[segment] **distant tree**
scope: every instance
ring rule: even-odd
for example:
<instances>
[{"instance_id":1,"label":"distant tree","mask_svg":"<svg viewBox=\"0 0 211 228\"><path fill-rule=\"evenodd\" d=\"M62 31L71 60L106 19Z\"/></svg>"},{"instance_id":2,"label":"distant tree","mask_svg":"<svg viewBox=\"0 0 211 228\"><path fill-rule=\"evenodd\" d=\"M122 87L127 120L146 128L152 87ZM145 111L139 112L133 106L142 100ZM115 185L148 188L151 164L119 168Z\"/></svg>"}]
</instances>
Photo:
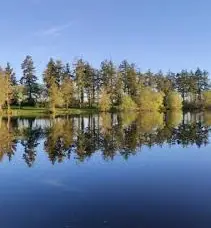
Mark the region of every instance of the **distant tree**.
<instances>
[{"instance_id":1,"label":"distant tree","mask_svg":"<svg viewBox=\"0 0 211 228\"><path fill-rule=\"evenodd\" d=\"M180 95L181 94L179 94L176 92L169 92L167 96L166 102L167 100L166 105L167 109L172 110L181 110L182 108L182 99Z\"/></svg>"},{"instance_id":2,"label":"distant tree","mask_svg":"<svg viewBox=\"0 0 211 228\"><path fill-rule=\"evenodd\" d=\"M124 92L124 84L122 78L122 76L120 72L118 72L116 80L116 86L114 91L116 103L117 105L121 105L122 103L122 101L124 94L126 95Z\"/></svg>"},{"instance_id":3,"label":"distant tree","mask_svg":"<svg viewBox=\"0 0 211 228\"><path fill-rule=\"evenodd\" d=\"M67 76L63 81L62 85L61 86L61 91L64 103L66 107L67 110L72 103L73 103L74 97L74 87L73 80L71 78L67 78Z\"/></svg>"},{"instance_id":4,"label":"distant tree","mask_svg":"<svg viewBox=\"0 0 211 228\"><path fill-rule=\"evenodd\" d=\"M77 97L79 105L79 107L82 107L84 103L85 84L86 76L86 64L87 64L83 59L79 59L74 65L74 76L76 84L77 90Z\"/></svg>"},{"instance_id":5,"label":"distant tree","mask_svg":"<svg viewBox=\"0 0 211 228\"><path fill-rule=\"evenodd\" d=\"M103 89L100 95L99 107L100 111L101 111L105 112L110 110L111 106L111 102L109 93L106 93L108 92L104 89Z\"/></svg>"},{"instance_id":6,"label":"distant tree","mask_svg":"<svg viewBox=\"0 0 211 228\"><path fill-rule=\"evenodd\" d=\"M197 92L199 101L203 100L202 99L202 95L203 91L207 90L209 89L209 85L208 72L204 70L203 72L200 68L196 68L198 69L195 72L194 77L196 85L195 85Z\"/></svg>"},{"instance_id":7,"label":"distant tree","mask_svg":"<svg viewBox=\"0 0 211 228\"><path fill-rule=\"evenodd\" d=\"M56 60L55 65L56 82L56 83L58 86L59 87L61 86L62 82L63 79L66 72L65 73L65 68L61 60Z\"/></svg>"},{"instance_id":8,"label":"distant tree","mask_svg":"<svg viewBox=\"0 0 211 228\"><path fill-rule=\"evenodd\" d=\"M145 87L144 89L143 87L140 93L137 97L136 100L137 100L138 108L143 111L158 111L162 109L163 107L163 93L157 92L153 90L149 87Z\"/></svg>"},{"instance_id":9,"label":"distant tree","mask_svg":"<svg viewBox=\"0 0 211 228\"><path fill-rule=\"evenodd\" d=\"M0 112L2 112L3 107L5 103L7 100L7 87L5 73L3 70L0 70L0 83L1 87L0 92Z\"/></svg>"},{"instance_id":10,"label":"distant tree","mask_svg":"<svg viewBox=\"0 0 211 228\"><path fill-rule=\"evenodd\" d=\"M24 100L25 88L24 86L20 85L16 85L14 88L14 98L17 103L18 103L19 107L20 109L21 107L21 106Z\"/></svg>"},{"instance_id":11,"label":"distant tree","mask_svg":"<svg viewBox=\"0 0 211 228\"><path fill-rule=\"evenodd\" d=\"M59 83L58 82L58 70L55 63L53 59L51 58L43 74L43 80L46 86L48 93L51 112L54 113L56 112L56 105L62 105L63 101L62 100L62 96Z\"/></svg>"},{"instance_id":12,"label":"distant tree","mask_svg":"<svg viewBox=\"0 0 211 228\"><path fill-rule=\"evenodd\" d=\"M9 62L8 61L5 69L6 74L9 75L9 76L12 86L16 86L17 85L17 81L15 73Z\"/></svg>"},{"instance_id":13,"label":"distant tree","mask_svg":"<svg viewBox=\"0 0 211 228\"><path fill-rule=\"evenodd\" d=\"M96 77L96 71L88 62L85 66L84 85L84 89L87 96L88 100L89 107L93 106L94 102L95 104L96 87L97 86L96 83L97 78Z\"/></svg>"},{"instance_id":14,"label":"distant tree","mask_svg":"<svg viewBox=\"0 0 211 228\"><path fill-rule=\"evenodd\" d=\"M192 80L190 76L190 75L187 70L182 70L180 73L176 74L175 79L176 77L176 87L178 92L181 93L182 99L183 99L183 103L184 105L186 95L190 92L190 87L192 84Z\"/></svg>"},{"instance_id":15,"label":"distant tree","mask_svg":"<svg viewBox=\"0 0 211 228\"><path fill-rule=\"evenodd\" d=\"M36 94L37 90L37 80L38 80L35 74L35 70L34 63L31 56L26 56L26 57L21 66L21 67L23 71L23 75L20 80L21 84L25 86L27 95L28 103L28 104L33 105L35 101L33 95Z\"/></svg>"},{"instance_id":16,"label":"distant tree","mask_svg":"<svg viewBox=\"0 0 211 228\"><path fill-rule=\"evenodd\" d=\"M11 76L12 76L11 73L12 72L8 70L10 68L6 68L8 69L6 70L5 71L5 86L4 84L6 96L7 110L9 115L11 111L10 106L11 103L14 96L14 88Z\"/></svg>"},{"instance_id":17,"label":"distant tree","mask_svg":"<svg viewBox=\"0 0 211 228\"><path fill-rule=\"evenodd\" d=\"M133 100L129 95L123 95L122 100L122 102L120 106L120 110L126 111L127 110L135 110L137 109L137 105L136 104Z\"/></svg>"},{"instance_id":18,"label":"distant tree","mask_svg":"<svg viewBox=\"0 0 211 228\"><path fill-rule=\"evenodd\" d=\"M137 96L136 95L137 89L137 84L138 80L136 68L134 63L130 64L125 60L120 64L119 69L119 71L122 76L123 84L124 82L124 92L133 97Z\"/></svg>"},{"instance_id":19,"label":"distant tree","mask_svg":"<svg viewBox=\"0 0 211 228\"><path fill-rule=\"evenodd\" d=\"M149 69L146 73L144 73L145 80L144 85L148 87L150 87L154 89L156 88L156 78L153 72Z\"/></svg>"},{"instance_id":20,"label":"distant tree","mask_svg":"<svg viewBox=\"0 0 211 228\"><path fill-rule=\"evenodd\" d=\"M66 79L66 78L69 79L71 79L69 78L73 79L73 75L72 75L69 63L67 63L64 67L63 71L62 80L62 81Z\"/></svg>"},{"instance_id":21,"label":"distant tree","mask_svg":"<svg viewBox=\"0 0 211 228\"><path fill-rule=\"evenodd\" d=\"M203 94L203 106L206 108L210 109L211 107L211 90L207 90L209 91L204 91Z\"/></svg>"},{"instance_id":22,"label":"distant tree","mask_svg":"<svg viewBox=\"0 0 211 228\"><path fill-rule=\"evenodd\" d=\"M51 57L50 59L45 70L43 74L43 80L47 88L50 88L52 83L53 82L58 85L57 80L58 82L57 77L57 71L55 62Z\"/></svg>"},{"instance_id":23,"label":"distant tree","mask_svg":"<svg viewBox=\"0 0 211 228\"><path fill-rule=\"evenodd\" d=\"M101 75L101 83L102 87L106 90L110 97L112 106L113 106L116 101L115 100L115 89L116 84L117 72L116 68L114 64L110 59L110 61L106 60L101 63L100 71Z\"/></svg>"}]
</instances>

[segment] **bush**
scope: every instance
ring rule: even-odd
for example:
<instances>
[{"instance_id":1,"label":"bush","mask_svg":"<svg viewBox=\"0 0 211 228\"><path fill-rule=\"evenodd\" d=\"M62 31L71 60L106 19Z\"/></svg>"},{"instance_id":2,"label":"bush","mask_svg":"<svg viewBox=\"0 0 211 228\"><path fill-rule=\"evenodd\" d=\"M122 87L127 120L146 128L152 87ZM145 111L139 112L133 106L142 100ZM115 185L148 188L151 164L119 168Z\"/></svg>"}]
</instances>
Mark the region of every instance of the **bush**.
<instances>
[{"instance_id":1,"label":"bush","mask_svg":"<svg viewBox=\"0 0 211 228\"><path fill-rule=\"evenodd\" d=\"M121 110L135 110L137 109L137 105L136 104L132 99L130 96L126 95L124 95L122 99L122 101L120 107Z\"/></svg>"},{"instance_id":2,"label":"bush","mask_svg":"<svg viewBox=\"0 0 211 228\"><path fill-rule=\"evenodd\" d=\"M167 95L166 100L166 106L168 107L165 107L169 110L181 110L182 108L182 99L180 95L176 92L171 92Z\"/></svg>"},{"instance_id":3,"label":"bush","mask_svg":"<svg viewBox=\"0 0 211 228\"><path fill-rule=\"evenodd\" d=\"M211 90L203 92L203 106L208 109L211 109Z\"/></svg>"},{"instance_id":4,"label":"bush","mask_svg":"<svg viewBox=\"0 0 211 228\"><path fill-rule=\"evenodd\" d=\"M138 94L137 100L138 108L143 111L160 111L163 107L163 93L158 92L154 91L150 88L142 88L139 95Z\"/></svg>"}]
</instances>

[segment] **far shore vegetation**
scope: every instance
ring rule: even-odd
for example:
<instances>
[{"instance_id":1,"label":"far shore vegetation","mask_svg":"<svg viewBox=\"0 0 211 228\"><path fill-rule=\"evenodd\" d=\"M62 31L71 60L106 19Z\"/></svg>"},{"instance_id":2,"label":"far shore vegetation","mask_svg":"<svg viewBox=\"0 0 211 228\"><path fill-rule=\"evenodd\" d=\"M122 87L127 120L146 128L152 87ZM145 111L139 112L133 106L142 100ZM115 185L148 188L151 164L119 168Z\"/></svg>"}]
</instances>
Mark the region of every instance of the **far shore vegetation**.
<instances>
[{"instance_id":1,"label":"far shore vegetation","mask_svg":"<svg viewBox=\"0 0 211 228\"><path fill-rule=\"evenodd\" d=\"M51 58L47 64L42 75L42 83L39 82L34 63L31 56L27 56L21 65L22 75L18 81L16 75L9 62L4 66L0 67L0 115L47 115L51 114L55 115L74 114L115 111L163 112L179 110L198 110L211 109L211 92L208 72L199 68L193 71L183 70L179 72L170 72L165 73L161 71L155 73L149 70L142 73L134 63L129 63L126 59L117 66L112 60L104 60L98 69L94 68L91 64L81 58L72 63L63 63L62 61Z\"/></svg>"}]
</instances>

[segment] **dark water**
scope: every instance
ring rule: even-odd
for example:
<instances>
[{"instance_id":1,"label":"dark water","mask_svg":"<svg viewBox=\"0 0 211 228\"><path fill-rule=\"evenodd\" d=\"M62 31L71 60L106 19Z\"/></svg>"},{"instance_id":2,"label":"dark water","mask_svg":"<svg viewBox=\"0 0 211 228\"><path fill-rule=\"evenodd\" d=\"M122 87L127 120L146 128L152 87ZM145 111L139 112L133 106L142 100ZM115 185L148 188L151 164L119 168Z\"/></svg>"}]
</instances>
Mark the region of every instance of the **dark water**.
<instances>
[{"instance_id":1,"label":"dark water","mask_svg":"<svg viewBox=\"0 0 211 228\"><path fill-rule=\"evenodd\" d=\"M159 227L198 228L211 227L211 140L210 135L211 113L185 114L173 112L165 116L158 113L139 114L129 113L116 115L107 114L88 116L76 116L52 119L13 118L0 120L0 171L1 175L0 194L0 227L7 228L36 228L40 227L71 228L102 228L107 227L116 228L120 227L143 228Z\"/></svg>"}]
</instances>

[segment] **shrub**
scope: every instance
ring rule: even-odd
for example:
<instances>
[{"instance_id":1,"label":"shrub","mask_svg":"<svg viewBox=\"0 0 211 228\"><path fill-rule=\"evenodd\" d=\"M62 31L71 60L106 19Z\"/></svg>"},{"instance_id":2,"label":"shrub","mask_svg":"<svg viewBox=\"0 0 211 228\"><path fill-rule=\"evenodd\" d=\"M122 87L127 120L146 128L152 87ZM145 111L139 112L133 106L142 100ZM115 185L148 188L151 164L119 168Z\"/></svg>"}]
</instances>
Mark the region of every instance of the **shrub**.
<instances>
[{"instance_id":1,"label":"shrub","mask_svg":"<svg viewBox=\"0 0 211 228\"><path fill-rule=\"evenodd\" d=\"M138 108L143 111L160 111L163 107L163 93L154 91L150 88L142 88L139 95L138 94L137 100Z\"/></svg>"},{"instance_id":2,"label":"shrub","mask_svg":"<svg viewBox=\"0 0 211 228\"><path fill-rule=\"evenodd\" d=\"M166 100L166 106L167 106L166 108L170 110L181 110L182 108L182 99L180 95L176 92L171 92L167 95Z\"/></svg>"},{"instance_id":3,"label":"shrub","mask_svg":"<svg viewBox=\"0 0 211 228\"><path fill-rule=\"evenodd\" d=\"M123 110L135 110L137 109L137 105L136 104L130 96L126 95L125 94L122 98L122 102L120 106L120 109Z\"/></svg>"},{"instance_id":4,"label":"shrub","mask_svg":"<svg viewBox=\"0 0 211 228\"><path fill-rule=\"evenodd\" d=\"M203 105L205 108L209 108L210 110L211 106L211 90L203 92Z\"/></svg>"}]
</instances>

